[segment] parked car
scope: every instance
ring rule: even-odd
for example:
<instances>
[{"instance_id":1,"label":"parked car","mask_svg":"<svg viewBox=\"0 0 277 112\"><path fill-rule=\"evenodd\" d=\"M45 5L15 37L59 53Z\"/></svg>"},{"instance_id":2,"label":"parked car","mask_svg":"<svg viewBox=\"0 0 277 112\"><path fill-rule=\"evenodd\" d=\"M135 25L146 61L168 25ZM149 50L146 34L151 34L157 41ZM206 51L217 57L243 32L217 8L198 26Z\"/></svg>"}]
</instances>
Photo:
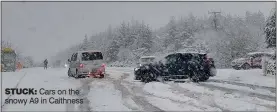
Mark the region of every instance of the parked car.
<instances>
[{"instance_id":1,"label":"parked car","mask_svg":"<svg viewBox=\"0 0 277 112\"><path fill-rule=\"evenodd\" d=\"M73 54L70 59L68 59L69 64L68 75L70 77L78 78L83 77L88 77L90 76L102 78L105 76L105 65L103 60L103 56L101 52L99 51L80 51L73 53Z\"/></svg>"},{"instance_id":2,"label":"parked car","mask_svg":"<svg viewBox=\"0 0 277 112\"><path fill-rule=\"evenodd\" d=\"M208 58L206 53L173 53L168 55L161 60L157 62L148 64L145 64L141 66L137 69L135 70L141 78L141 81L147 83L147 82L156 81L165 81L173 79L185 79L190 78L193 82L205 81L209 79L209 77L217 75L216 74L216 68L214 64L214 62L212 58Z\"/></svg>"},{"instance_id":3,"label":"parked car","mask_svg":"<svg viewBox=\"0 0 277 112\"><path fill-rule=\"evenodd\" d=\"M156 57L154 56L142 56L139 60L138 64L137 62L137 66L138 67L134 68L134 72L135 78L133 79L138 80L140 80L141 79L140 74L137 70L138 68L139 70L140 66L142 66L146 64L154 63L156 60L155 61Z\"/></svg>"},{"instance_id":4,"label":"parked car","mask_svg":"<svg viewBox=\"0 0 277 112\"><path fill-rule=\"evenodd\" d=\"M262 57L265 56L270 58L270 56L271 58L273 54L272 53L262 52L253 52L249 53L244 57L233 60L231 63L232 68L236 69L237 70L243 69L245 70L253 68L260 68L261 70L262 66Z\"/></svg>"}]
</instances>

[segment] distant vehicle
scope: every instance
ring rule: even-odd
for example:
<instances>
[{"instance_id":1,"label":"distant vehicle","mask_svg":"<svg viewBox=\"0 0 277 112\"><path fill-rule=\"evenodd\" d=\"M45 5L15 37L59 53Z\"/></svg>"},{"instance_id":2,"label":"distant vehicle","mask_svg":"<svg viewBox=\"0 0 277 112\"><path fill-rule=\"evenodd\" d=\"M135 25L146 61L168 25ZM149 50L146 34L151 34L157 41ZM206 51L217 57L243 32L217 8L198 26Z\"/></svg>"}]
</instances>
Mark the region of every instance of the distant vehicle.
<instances>
[{"instance_id":1,"label":"distant vehicle","mask_svg":"<svg viewBox=\"0 0 277 112\"><path fill-rule=\"evenodd\" d=\"M9 48L5 48L1 50L1 58L2 56L1 61L1 71L4 72L14 72L16 71L17 63L16 57L17 57L16 53L13 49Z\"/></svg>"},{"instance_id":2,"label":"distant vehicle","mask_svg":"<svg viewBox=\"0 0 277 112\"><path fill-rule=\"evenodd\" d=\"M101 52L97 51L79 51L72 54L71 59L68 59L69 64L68 68L68 76L71 77L77 78L86 77L92 76L95 77L103 78L105 75L105 66L106 66L103 62L103 56Z\"/></svg>"},{"instance_id":3,"label":"distant vehicle","mask_svg":"<svg viewBox=\"0 0 277 112\"><path fill-rule=\"evenodd\" d=\"M208 58L206 53L191 53L187 52L185 53L173 53L168 55L162 60L155 63L145 64L144 64L134 71L141 76L140 80L146 83L152 81L165 81L173 79L185 79L190 78L193 82L205 81L209 79L209 77L215 76L216 74L216 68L214 64L214 62L212 58Z\"/></svg>"},{"instance_id":4,"label":"distant vehicle","mask_svg":"<svg viewBox=\"0 0 277 112\"><path fill-rule=\"evenodd\" d=\"M138 70L140 66L147 64L153 63L157 60L154 59L157 57L153 56L143 56L139 59L139 63L137 63L137 67L135 68L134 69L135 76L135 80L140 80L141 79L140 74L141 73L137 72L137 68Z\"/></svg>"},{"instance_id":5,"label":"distant vehicle","mask_svg":"<svg viewBox=\"0 0 277 112\"><path fill-rule=\"evenodd\" d=\"M261 52L252 52L250 53L249 53L245 56L244 57L233 60L231 63L232 68L236 69L237 70L243 69L245 70L253 68L260 68L261 70L262 66L262 57L265 56L271 58L273 55L273 53Z\"/></svg>"}]
</instances>

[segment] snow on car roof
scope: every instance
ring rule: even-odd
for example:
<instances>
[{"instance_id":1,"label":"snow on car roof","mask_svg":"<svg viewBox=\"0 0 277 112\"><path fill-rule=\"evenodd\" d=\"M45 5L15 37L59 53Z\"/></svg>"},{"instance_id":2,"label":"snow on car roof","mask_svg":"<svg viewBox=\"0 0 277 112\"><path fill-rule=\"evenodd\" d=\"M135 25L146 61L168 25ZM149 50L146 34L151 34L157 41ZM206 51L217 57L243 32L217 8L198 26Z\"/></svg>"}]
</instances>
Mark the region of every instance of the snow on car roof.
<instances>
[{"instance_id":1,"label":"snow on car roof","mask_svg":"<svg viewBox=\"0 0 277 112\"><path fill-rule=\"evenodd\" d=\"M185 53L198 54L207 54L203 52L177 52L175 53L187 54Z\"/></svg>"},{"instance_id":2,"label":"snow on car roof","mask_svg":"<svg viewBox=\"0 0 277 112\"><path fill-rule=\"evenodd\" d=\"M208 54L206 53L202 50L199 51L195 49L183 49L183 50L175 52L176 53L182 53L183 54L187 53L200 54Z\"/></svg>"},{"instance_id":3,"label":"snow on car roof","mask_svg":"<svg viewBox=\"0 0 277 112\"><path fill-rule=\"evenodd\" d=\"M154 56L143 56L140 58L157 58Z\"/></svg>"},{"instance_id":4,"label":"snow on car roof","mask_svg":"<svg viewBox=\"0 0 277 112\"><path fill-rule=\"evenodd\" d=\"M102 52L98 50L86 50L84 51L77 51L80 52Z\"/></svg>"}]
</instances>

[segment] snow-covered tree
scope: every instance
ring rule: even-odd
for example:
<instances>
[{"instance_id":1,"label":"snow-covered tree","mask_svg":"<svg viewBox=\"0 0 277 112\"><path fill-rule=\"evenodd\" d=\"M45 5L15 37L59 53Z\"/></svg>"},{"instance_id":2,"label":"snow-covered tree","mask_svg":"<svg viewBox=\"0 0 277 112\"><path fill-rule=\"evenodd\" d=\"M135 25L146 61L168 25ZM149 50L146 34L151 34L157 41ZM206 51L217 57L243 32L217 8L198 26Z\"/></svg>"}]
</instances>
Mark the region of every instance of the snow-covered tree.
<instances>
[{"instance_id":1,"label":"snow-covered tree","mask_svg":"<svg viewBox=\"0 0 277 112\"><path fill-rule=\"evenodd\" d=\"M107 61L109 62L116 61L118 58L118 56L117 56L119 52L120 45L118 41L114 39L111 43L109 47L107 49L107 54L106 52L107 57Z\"/></svg>"},{"instance_id":2,"label":"snow-covered tree","mask_svg":"<svg viewBox=\"0 0 277 112\"><path fill-rule=\"evenodd\" d=\"M167 26L167 35L164 41L164 46L167 47L171 44L174 44L174 40L176 39L177 31L177 27L175 17L171 17L171 18Z\"/></svg>"},{"instance_id":3,"label":"snow-covered tree","mask_svg":"<svg viewBox=\"0 0 277 112\"><path fill-rule=\"evenodd\" d=\"M82 44L80 46L80 50L88 50L89 48L89 42L87 36L87 34L84 39Z\"/></svg>"},{"instance_id":4,"label":"snow-covered tree","mask_svg":"<svg viewBox=\"0 0 277 112\"><path fill-rule=\"evenodd\" d=\"M24 58L23 66L26 67L28 67L29 68L34 66L34 61L32 57L30 56L28 56Z\"/></svg>"},{"instance_id":5,"label":"snow-covered tree","mask_svg":"<svg viewBox=\"0 0 277 112\"><path fill-rule=\"evenodd\" d=\"M267 47L270 48L275 47L276 49L276 8L274 11L267 20L266 23L266 25L264 31L266 35L266 39Z\"/></svg>"}]
</instances>

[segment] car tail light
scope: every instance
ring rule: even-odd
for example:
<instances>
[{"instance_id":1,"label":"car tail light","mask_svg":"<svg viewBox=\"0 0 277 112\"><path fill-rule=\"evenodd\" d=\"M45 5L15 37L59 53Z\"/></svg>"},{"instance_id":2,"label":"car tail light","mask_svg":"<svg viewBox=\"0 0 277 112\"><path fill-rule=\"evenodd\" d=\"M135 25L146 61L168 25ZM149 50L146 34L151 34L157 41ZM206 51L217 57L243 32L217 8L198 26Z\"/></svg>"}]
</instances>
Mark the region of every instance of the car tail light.
<instances>
[{"instance_id":1,"label":"car tail light","mask_svg":"<svg viewBox=\"0 0 277 112\"><path fill-rule=\"evenodd\" d=\"M83 68L84 66L84 64L80 64L80 66L78 67Z\"/></svg>"},{"instance_id":2,"label":"car tail light","mask_svg":"<svg viewBox=\"0 0 277 112\"><path fill-rule=\"evenodd\" d=\"M106 65L104 64L102 64L102 67L106 67Z\"/></svg>"}]
</instances>

